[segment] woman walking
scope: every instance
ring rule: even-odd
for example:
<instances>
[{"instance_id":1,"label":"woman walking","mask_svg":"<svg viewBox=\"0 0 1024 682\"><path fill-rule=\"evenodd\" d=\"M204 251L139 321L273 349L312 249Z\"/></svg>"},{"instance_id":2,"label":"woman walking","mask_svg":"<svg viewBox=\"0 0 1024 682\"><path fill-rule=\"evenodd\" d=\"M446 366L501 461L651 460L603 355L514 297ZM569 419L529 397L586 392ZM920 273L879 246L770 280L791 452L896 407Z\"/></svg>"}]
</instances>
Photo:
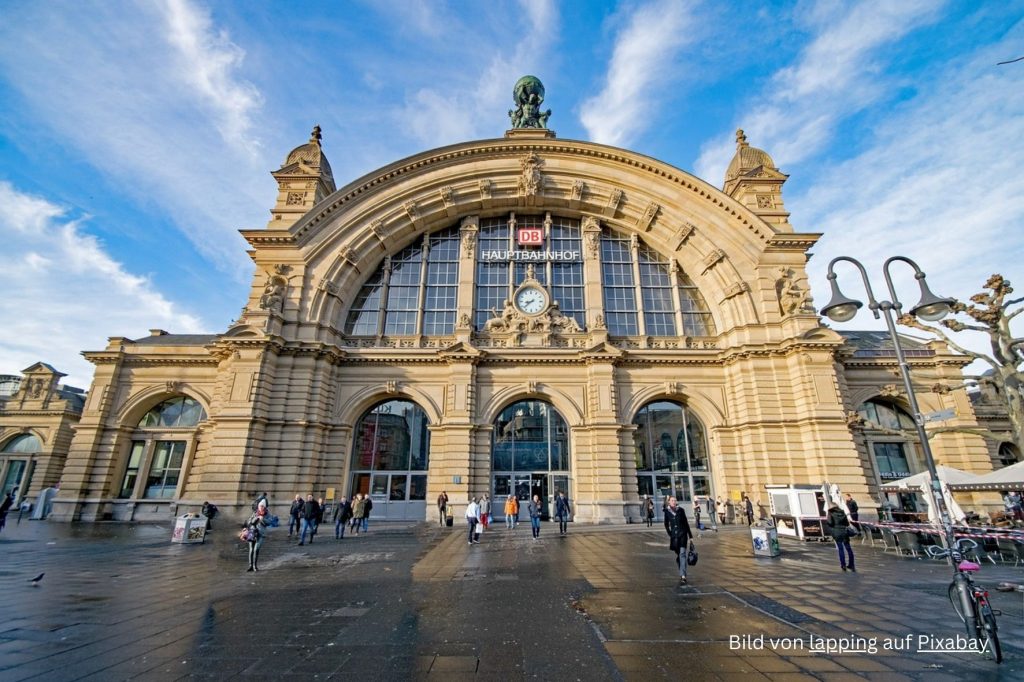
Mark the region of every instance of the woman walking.
<instances>
[{"instance_id":1,"label":"woman walking","mask_svg":"<svg viewBox=\"0 0 1024 682\"><path fill-rule=\"evenodd\" d=\"M539 495L534 495L528 506L528 510L531 521L533 539L539 539L540 531L540 524L542 513L542 503Z\"/></svg>"},{"instance_id":2,"label":"woman walking","mask_svg":"<svg viewBox=\"0 0 1024 682\"><path fill-rule=\"evenodd\" d=\"M679 568L679 584L684 586L687 582L687 549L691 536L691 532L684 509L678 506L677 497L671 496L665 509L664 525L670 540L670 549L675 552L677 564Z\"/></svg>"},{"instance_id":3,"label":"woman walking","mask_svg":"<svg viewBox=\"0 0 1024 682\"><path fill-rule=\"evenodd\" d=\"M850 521L846 514L834 501L830 507L826 517L826 524L837 546L840 564L842 571L856 572L853 552L850 543Z\"/></svg>"},{"instance_id":4,"label":"woman walking","mask_svg":"<svg viewBox=\"0 0 1024 682\"><path fill-rule=\"evenodd\" d=\"M248 546L249 566L246 572L258 572L258 558L259 552L265 538L267 523L266 519L267 511L265 502L262 502L255 513L253 513L243 528L242 534L246 539Z\"/></svg>"},{"instance_id":5,"label":"woman walking","mask_svg":"<svg viewBox=\"0 0 1024 682\"><path fill-rule=\"evenodd\" d=\"M655 508L653 499L649 495L645 495L643 504L642 505L643 517L647 527L652 527L655 513Z\"/></svg>"},{"instance_id":6,"label":"woman walking","mask_svg":"<svg viewBox=\"0 0 1024 682\"><path fill-rule=\"evenodd\" d=\"M361 528L365 512L366 497L361 493L357 495L352 507L351 533L358 535Z\"/></svg>"}]
</instances>

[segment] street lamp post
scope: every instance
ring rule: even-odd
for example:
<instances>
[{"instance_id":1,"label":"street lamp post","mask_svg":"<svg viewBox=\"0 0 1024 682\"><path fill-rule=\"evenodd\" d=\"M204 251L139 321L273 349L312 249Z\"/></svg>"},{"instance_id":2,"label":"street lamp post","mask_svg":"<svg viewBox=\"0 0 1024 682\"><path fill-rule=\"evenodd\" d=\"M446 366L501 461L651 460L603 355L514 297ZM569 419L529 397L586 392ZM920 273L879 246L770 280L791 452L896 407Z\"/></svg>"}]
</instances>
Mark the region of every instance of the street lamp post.
<instances>
[{"instance_id":1,"label":"street lamp post","mask_svg":"<svg viewBox=\"0 0 1024 682\"><path fill-rule=\"evenodd\" d=\"M837 262L844 261L852 263L860 272L868 297L868 306L875 318L884 317L895 351L900 371L929 473L932 503L939 512L947 547L954 548L955 544L951 518L941 488L941 484L924 425L924 421L912 385L909 370L896 328L893 312L900 313L903 307L896 295L889 269L892 262L899 261L906 263L914 269L921 293L921 299L909 312L927 321L937 321L946 316L951 310L953 299L938 297L930 291L925 281L925 274L915 262L902 256L891 257L883 264L883 274L891 300L876 300L865 269L859 261L851 257L841 256L833 259L828 265L828 276L833 298L819 311L834 321L843 322L851 320L862 306L862 302L844 296L839 290L834 267Z\"/></svg>"}]
</instances>

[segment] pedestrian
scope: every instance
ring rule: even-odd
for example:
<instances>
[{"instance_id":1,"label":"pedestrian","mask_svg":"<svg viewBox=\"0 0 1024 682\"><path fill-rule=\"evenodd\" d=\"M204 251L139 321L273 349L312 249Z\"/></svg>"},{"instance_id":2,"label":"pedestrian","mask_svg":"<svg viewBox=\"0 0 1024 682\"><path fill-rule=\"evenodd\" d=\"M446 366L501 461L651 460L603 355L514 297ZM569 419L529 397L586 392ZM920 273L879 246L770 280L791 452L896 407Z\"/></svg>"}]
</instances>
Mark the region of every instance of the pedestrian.
<instances>
[{"instance_id":1,"label":"pedestrian","mask_svg":"<svg viewBox=\"0 0 1024 682\"><path fill-rule=\"evenodd\" d=\"M258 572L258 556L266 535L267 519L267 509L265 499L250 517L243 528L243 535L248 545L249 566L246 572Z\"/></svg>"},{"instance_id":2,"label":"pedestrian","mask_svg":"<svg viewBox=\"0 0 1024 682\"><path fill-rule=\"evenodd\" d=\"M726 507L725 503L719 495L716 500L716 511L718 518L720 524L724 524L726 515Z\"/></svg>"},{"instance_id":3,"label":"pedestrian","mask_svg":"<svg viewBox=\"0 0 1024 682\"><path fill-rule=\"evenodd\" d=\"M644 501L642 505L642 515L646 523L647 527L652 527L655 514L655 507L653 499L648 495L644 495Z\"/></svg>"},{"instance_id":4,"label":"pedestrian","mask_svg":"<svg viewBox=\"0 0 1024 682\"><path fill-rule=\"evenodd\" d=\"M438 497L437 502L437 506L439 513L439 522L442 527L446 524L447 510L449 499L446 491L442 491Z\"/></svg>"},{"instance_id":5,"label":"pedestrian","mask_svg":"<svg viewBox=\"0 0 1024 682\"><path fill-rule=\"evenodd\" d=\"M841 570L855 572L854 557L850 541L850 522L846 513L833 501L828 511L825 522L837 546Z\"/></svg>"},{"instance_id":6,"label":"pedestrian","mask_svg":"<svg viewBox=\"0 0 1024 682\"><path fill-rule=\"evenodd\" d=\"M471 498L465 512L465 516L468 524L468 544L479 544L476 534L476 527L479 521L480 509L477 498Z\"/></svg>"},{"instance_id":7,"label":"pedestrian","mask_svg":"<svg viewBox=\"0 0 1024 682\"><path fill-rule=\"evenodd\" d=\"M364 497L364 513L362 519L362 531L364 534L368 532L368 524L373 504L372 499L368 493Z\"/></svg>"},{"instance_id":8,"label":"pedestrian","mask_svg":"<svg viewBox=\"0 0 1024 682\"><path fill-rule=\"evenodd\" d=\"M489 494L485 493L480 502L480 525L484 528L488 528L491 514L491 501L489 497Z\"/></svg>"},{"instance_id":9,"label":"pedestrian","mask_svg":"<svg viewBox=\"0 0 1024 682\"><path fill-rule=\"evenodd\" d=\"M665 510L664 527L670 539L670 549L675 552L679 573L679 585L687 585L687 553L691 536L691 532L684 509L678 506L676 497L670 496Z\"/></svg>"},{"instance_id":10,"label":"pedestrian","mask_svg":"<svg viewBox=\"0 0 1024 682\"><path fill-rule=\"evenodd\" d=\"M701 519L701 505L699 500L694 500L693 509L695 517L695 524L698 530L702 530Z\"/></svg>"},{"instance_id":11,"label":"pedestrian","mask_svg":"<svg viewBox=\"0 0 1024 682\"><path fill-rule=\"evenodd\" d=\"M531 522L533 540L539 539L540 531L540 525L543 508L541 501L540 496L535 494L528 506L528 510Z\"/></svg>"},{"instance_id":12,"label":"pedestrian","mask_svg":"<svg viewBox=\"0 0 1024 682\"><path fill-rule=\"evenodd\" d=\"M304 545L307 532L308 530L310 536L309 543L312 544L316 529L317 518L319 517L319 506L312 494L309 494L303 506L302 515L302 527L299 545Z\"/></svg>"},{"instance_id":13,"label":"pedestrian","mask_svg":"<svg viewBox=\"0 0 1024 682\"><path fill-rule=\"evenodd\" d=\"M850 493L847 492L845 501L847 509L849 512L849 517L851 521L856 522L859 520L859 506Z\"/></svg>"},{"instance_id":14,"label":"pedestrian","mask_svg":"<svg viewBox=\"0 0 1024 682\"><path fill-rule=\"evenodd\" d=\"M362 493L358 493L355 498L355 501L352 506L353 508L352 512L351 529L354 535L358 535L360 530L362 527L362 522L365 511L366 496Z\"/></svg>"},{"instance_id":15,"label":"pedestrian","mask_svg":"<svg viewBox=\"0 0 1024 682\"><path fill-rule=\"evenodd\" d=\"M304 503L301 495L297 494L294 499L290 507L289 513L290 517L289 528L289 537L291 537L293 533L293 527L296 534L300 533L301 519L301 515Z\"/></svg>"},{"instance_id":16,"label":"pedestrian","mask_svg":"<svg viewBox=\"0 0 1024 682\"><path fill-rule=\"evenodd\" d=\"M218 508L213 504L208 501L204 501L201 511L202 515L206 518L205 531L212 531L212 519L218 514Z\"/></svg>"},{"instance_id":17,"label":"pedestrian","mask_svg":"<svg viewBox=\"0 0 1024 682\"><path fill-rule=\"evenodd\" d=\"M745 514L747 518L748 522L748 527L752 525L754 517L753 503L747 495L743 495Z\"/></svg>"},{"instance_id":18,"label":"pedestrian","mask_svg":"<svg viewBox=\"0 0 1024 682\"><path fill-rule=\"evenodd\" d=\"M326 509L325 500L322 496L318 500L318 509L316 523L313 530L313 534L314 536L323 522Z\"/></svg>"},{"instance_id":19,"label":"pedestrian","mask_svg":"<svg viewBox=\"0 0 1024 682\"><path fill-rule=\"evenodd\" d=\"M346 526L352 515L352 507L347 498L343 495L335 507L332 517L335 525L335 535L337 540L343 539Z\"/></svg>"},{"instance_id":20,"label":"pedestrian","mask_svg":"<svg viewBox=\"0 0 1024 682\"><path fill-rule=\"evenodd\" d=\"M555 514L559 521L560 535L567 535L567 525L571 512L569 501L563 491L558 491L555 502Z\"/></svg>"},{"instance_id":21,"label":"pedestrian","mask_svg":"<svg viewBox=\"0 0 1024 682\"><path fill-rule=\"evenodd\" d=\"M513 529L517 526L518 512L518 501L514 495L511 494L507 496L504 509L506 524L507 529Z\"/></svg>"},{"instance_id":22,"label":"pedestrian","mask_svg":"<svg viewBox=\"0 0 1024 682\"><path fill-rule=\"evenodd\" d=\"M269 493L265 491L257 496L252 505L252 509L254 513L257 511L261 501L269 510Z\"/></svg>"},{"instance_id":23,"label":"pedestrian","mask_svg":"<svg viewBox=\"0 0 1024 682\"><path fill-rule=\"evenodd\" d=\"M767 509L759 498L756 504L758 508L759 520L767 520L768 516Z\"/></svg>"},{"instance_id":24,"label":"pedestrian","mask_svg":"<svg viewBox=\"0 0 1024 682\"><path fill-rule=\"evenodd\" d=\"M0 531L2 531L5 525L7 515L14 501L17 490L15 487L12 491L7 494L2 502L0 502Z\"/></svg>"}]
</instances>

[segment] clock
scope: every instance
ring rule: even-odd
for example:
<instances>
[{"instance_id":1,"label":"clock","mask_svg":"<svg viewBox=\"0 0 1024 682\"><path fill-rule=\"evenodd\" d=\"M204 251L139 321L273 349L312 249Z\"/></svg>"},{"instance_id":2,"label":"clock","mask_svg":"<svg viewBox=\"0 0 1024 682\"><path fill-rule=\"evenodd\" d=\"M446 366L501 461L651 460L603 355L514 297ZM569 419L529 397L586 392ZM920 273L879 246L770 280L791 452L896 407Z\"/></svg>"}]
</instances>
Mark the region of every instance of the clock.
<instances>
[{"instance_id":1,"label":"clock","mask_svg":"<svg viewBox=\"0 0 1024 682\"><path fill-rule=\"evenodd\" d=\"M525 315L537 315L543 312L548 306L548 297L546 291L539 287L530 285L521 288L516 294L515 299L515 303L518 309Z\"/></svg>"}]
</instances>

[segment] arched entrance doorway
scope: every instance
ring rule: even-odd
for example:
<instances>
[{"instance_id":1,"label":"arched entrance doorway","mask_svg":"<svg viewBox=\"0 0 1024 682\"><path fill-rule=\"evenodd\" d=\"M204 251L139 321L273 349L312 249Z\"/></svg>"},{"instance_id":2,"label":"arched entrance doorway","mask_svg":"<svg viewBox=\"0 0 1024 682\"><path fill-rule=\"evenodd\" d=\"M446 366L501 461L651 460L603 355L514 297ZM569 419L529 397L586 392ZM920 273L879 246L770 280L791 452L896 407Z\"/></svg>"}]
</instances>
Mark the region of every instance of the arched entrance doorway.
<instances>
[{"instance_id":1,"label":"arched entrance doorway","mask_svg":"<svg viewBox=\"0 0 1024 682\"><path fill-rule=\"evenodd\" d=\"M425 412L415 403L405 400L391 400L379 404L363 415L356 426L352 457L350 497L358 493L369 494L373 504L371 519L425 519L429 441L428 421Z\"/></svg>"},{"instance_id":2,"label":"arched entrance doorway","mask_svg":"<svg viewBox=\"0 0 1024 682\"><path fill-rule=\"evenodd\" d=\"M639 496L650 495L655 501L656 514L660 515L667 498L674 495L689 511L694 500L705 502L713 497L712 481L704 425L686 406L672 401L656 401L643 406L634 417L634 442Z\"/></svg>"},{"instance_id":3,"label":"arched entrance doorway","mask_svg":"<svg viewBox=\"0 0 1024 682\"><path fill-rule=\"evenodd\" d=\"M564 491L572 500L568 427L562 416L548 402L533 399L516 402L506 407L495 420L492 435L492 495L495 517L500 516L504 502L510 494L515 494L521 507L520 514L525 519L525 508L533 495L539 495L544 505L544 518L548 517L551 503L557 491Z\"/></svg>"}]
</instances>

